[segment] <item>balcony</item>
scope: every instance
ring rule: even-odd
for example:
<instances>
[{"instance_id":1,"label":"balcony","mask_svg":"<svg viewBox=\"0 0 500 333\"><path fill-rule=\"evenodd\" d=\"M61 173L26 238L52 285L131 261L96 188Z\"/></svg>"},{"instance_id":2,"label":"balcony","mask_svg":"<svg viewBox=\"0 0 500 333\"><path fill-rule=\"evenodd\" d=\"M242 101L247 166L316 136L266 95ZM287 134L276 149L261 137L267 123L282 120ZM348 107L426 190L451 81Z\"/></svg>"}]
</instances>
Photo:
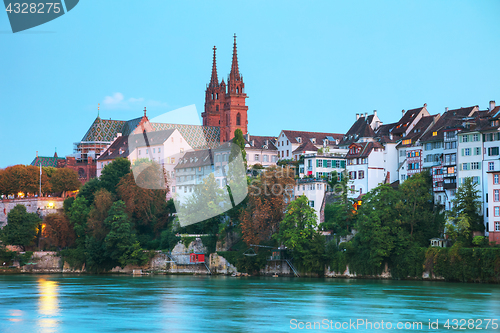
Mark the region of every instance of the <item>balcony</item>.
<instances>
[{"instance_id":1,"label":"balcony","mask_svg":"<svg viewBox=\"0 0 500 333\"><path fill-rule=\"evenodd\" d=\"M457 188L457 184L455 183L444 183L443 186L444 189L455 189Z\"/></svg>"}]
</instances>

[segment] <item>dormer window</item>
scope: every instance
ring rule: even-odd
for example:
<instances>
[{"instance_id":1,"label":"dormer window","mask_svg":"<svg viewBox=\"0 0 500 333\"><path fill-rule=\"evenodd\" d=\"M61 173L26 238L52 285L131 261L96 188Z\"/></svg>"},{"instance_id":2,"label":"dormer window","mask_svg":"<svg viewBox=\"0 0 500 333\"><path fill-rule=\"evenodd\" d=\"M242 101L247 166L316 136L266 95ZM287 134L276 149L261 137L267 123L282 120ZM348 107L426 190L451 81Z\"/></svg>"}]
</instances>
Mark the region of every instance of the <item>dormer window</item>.
<instances>
[{"instance_id":1,"label":"dormer window","mask_svg":"<svg viewBox=\"0 0 500 333\"><path fill-rule=\"evenodd\" d=\"M302 138L301 137L297 137L297 139L298 143L302 143Z\"/></svg>"},{"instance_id":2,"label":"dormer window","mask_svg":"<svg viewBox=\"0 0 500 333\"><path fill-rule=\"evenodd\" d=\"M316 144L316 138L311 138L311 142L314 144Z\"/></svg>"}]
</instances>

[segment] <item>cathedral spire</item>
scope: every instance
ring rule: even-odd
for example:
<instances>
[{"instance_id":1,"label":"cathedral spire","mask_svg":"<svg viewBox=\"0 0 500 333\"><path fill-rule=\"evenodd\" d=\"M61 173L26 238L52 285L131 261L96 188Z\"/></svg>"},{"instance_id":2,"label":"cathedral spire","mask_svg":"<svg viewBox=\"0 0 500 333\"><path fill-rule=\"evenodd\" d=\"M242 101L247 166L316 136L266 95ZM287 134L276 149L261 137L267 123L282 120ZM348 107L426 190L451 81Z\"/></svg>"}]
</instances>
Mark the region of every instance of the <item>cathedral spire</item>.
<instances>
[{"instance_id":1,"label":"cathedral spire","mask_svg":"<svg viewBox=\"0 0 500 333\"><path fill-rule=\"evenodd\" d=\"M210 82L210 86L214 87L218 86L218 80L216 62L216 46L214 46L213 49L213 62L211 78Z\"/></svg>"},{"instance_id":2,"label":"cathedral spire","mask_svg":"<svg viewBox=\"0 0 500 333\"><path fill-rule=\"evenodd\" d=\"M236 34L234 34L233 55L231 69L230 76L230 80L232 81L236 81L240 79L238 64L237 53L236 38Z\"/></svg>"}]
</instances>

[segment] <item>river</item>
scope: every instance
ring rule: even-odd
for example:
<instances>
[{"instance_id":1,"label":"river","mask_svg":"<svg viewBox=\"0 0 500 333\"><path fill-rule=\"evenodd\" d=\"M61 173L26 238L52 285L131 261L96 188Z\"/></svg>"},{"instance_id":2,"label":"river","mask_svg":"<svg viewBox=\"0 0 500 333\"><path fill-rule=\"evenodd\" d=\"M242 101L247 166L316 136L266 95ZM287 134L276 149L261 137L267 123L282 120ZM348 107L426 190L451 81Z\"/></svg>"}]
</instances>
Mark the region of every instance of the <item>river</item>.
<instances>
[{"instance_id":1,"label":"river","mask_svg":"<svg viewBox=\"0 0 500 333\"><path fill-rule=\"evenodd\" d=\"M358 332L410 331L429 332L458 331L461 326L467 330L482 328L481 332L500 332L500 328L494 329L500 318L500 285L410 281L335 279L281 278L252 277L238 278L219 276L126 276L106 275L102 276L84 275L0 275L0 333L47 332L266 332L313 331L316 322L315 331Z\"/></svg>"}]
</instances>

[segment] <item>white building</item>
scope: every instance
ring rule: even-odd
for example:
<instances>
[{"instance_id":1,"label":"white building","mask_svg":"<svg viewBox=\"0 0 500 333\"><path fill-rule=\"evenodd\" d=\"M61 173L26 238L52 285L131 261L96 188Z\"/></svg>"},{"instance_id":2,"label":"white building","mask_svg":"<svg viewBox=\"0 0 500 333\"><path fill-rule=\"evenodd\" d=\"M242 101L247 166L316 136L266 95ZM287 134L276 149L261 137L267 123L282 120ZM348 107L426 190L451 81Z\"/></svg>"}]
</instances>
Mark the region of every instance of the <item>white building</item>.
<instances>
[{"instance_id":1,"label":"white building","mask_svg":"<svg viewBox=\"0 0 500 333\"><path fill-rule=\"evenodd\" d=\"M384 148L379 142L365 142L361 143L353 143L349 146L349 150L346 156L347 162L347 171L352 182L351 187L350 197L356 197L365 194L382 183L386 183L386 172L384 158Z\"/></svg>"},{"instance_id":2,"label":"white building","mask_svg":"<svg viewBox=\"0 0 500 333\"><path fill-rule=\"evenodd\" d=\"M304 195L308 198L309 202L309 206L313 207L316 213L317 217L317 223L318 225L324 221L324 215L325 195L327 188L327 184L325 180L311 179L298 179L297 182L294 195L296 198L302 195Z\"/></svg>"},{"instance_id":3,"label":"white building","mask_svg":"<svg viewBox=\"0 0 500 333\"><path fill-rule=\"evenodd\" d=\"M311 142L317 149L321 149L325 152L330 152L330 150L336 149L338 144L343 136L343 134L296 131L282 130L277 140L278 156L279 159L289 159L298 160L303 153L300 153L301 149L297 150L301 145Z\"/></svg>"},{"instance_id":4,"label":"white building","mask_svg":"<svg viewBox=\"0 0 500 333\"><path fill-rule=\"evenodd\" d=\"M276 164L278 160L278 150L276 146L276 142L277 138L269 136L255 136L247 134L245 137L246 142L245 147L247 166L250 167L256 164L260 164L264 167L268 167Z\"/></svg>"}]
</instances>

